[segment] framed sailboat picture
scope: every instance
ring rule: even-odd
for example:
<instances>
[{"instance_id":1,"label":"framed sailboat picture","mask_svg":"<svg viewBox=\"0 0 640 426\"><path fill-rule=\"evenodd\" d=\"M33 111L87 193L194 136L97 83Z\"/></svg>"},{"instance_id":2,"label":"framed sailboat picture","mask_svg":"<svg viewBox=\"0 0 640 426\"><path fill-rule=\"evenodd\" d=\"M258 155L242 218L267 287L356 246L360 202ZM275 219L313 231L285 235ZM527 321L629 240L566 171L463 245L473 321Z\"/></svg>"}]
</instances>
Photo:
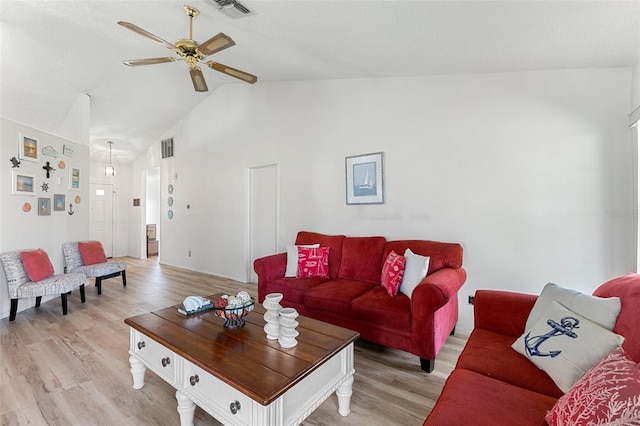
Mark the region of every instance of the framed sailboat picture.
<instances>
[{"instance_id":1,"label":"framed sailboat picture","mask_svg":"<svg viewBox=\"0 0 640 426\"><path fill-rule=\"evenodd\" d=\"M346 157L345 161L346 181L346 204L380 204L384 203L383 172L383 153L379 152L355 156Z\"/></svg>"}]
</instances>

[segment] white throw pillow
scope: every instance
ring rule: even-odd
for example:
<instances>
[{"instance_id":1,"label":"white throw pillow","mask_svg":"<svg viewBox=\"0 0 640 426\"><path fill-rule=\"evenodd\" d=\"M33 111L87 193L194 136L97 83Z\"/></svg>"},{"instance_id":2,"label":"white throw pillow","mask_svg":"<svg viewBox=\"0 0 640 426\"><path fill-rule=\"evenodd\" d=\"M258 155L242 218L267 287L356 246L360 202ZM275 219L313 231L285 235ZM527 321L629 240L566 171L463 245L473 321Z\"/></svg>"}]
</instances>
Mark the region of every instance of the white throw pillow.
<instances>
[{"instance_id":1,"label":"white throw pillow","mask_svg":"<svg viewBox=\"0 0 640 426\"><path fill-rule=\"evenodd\" d=\"M405 269L402 282L399 291L406 295L410 298L413 291L418 284L426 277L428 270L430 257L422 256L415 254L407 247L404 254L406 260L405 265Z\"/></svg>"},{"instance_id":2,"label":"white throw pillow","mask_svg":"<svg viewBox=\"0 0 640 426\"><path fill-rule=\"evenodd\" d=\"M513 349L524 355L539 368L547 373L555 383L563 392L567 392L582 376L606 355L623 343L624 337L616 334L600 326L581 315L568 309L556 301L552 301L549 307L535 324L512 345Z\"/></svg>"},{"instance_id":3,"label":"white throw pillow","mask_svg":"<svg viewBox=\"0 0 640 426\"><path fill-rule=\"evenodd\" d=\"M602 298L589 295L573 290L564 288L554 283L547 283L543 289L530 313L524 330L530 330L550 305L553 300L555 300L567 308L577 313L603 327L609 330L613 330L621 309L621 303L619 297L606 298Z\"/></svg>"},{"instance_id":4,"label":"white throw pillow","mask_svg":"<svg viewBox=\"0 0 640 426\"><path fill-rule=\"evenodd\" d=\"M285 273L285 277L296 277L297 273L298 263L298 252L297 247L315 248L319 248L321 246L318 244L313 244L309 245L287 245L287 264Z\"/></svg>"}]
</instances>

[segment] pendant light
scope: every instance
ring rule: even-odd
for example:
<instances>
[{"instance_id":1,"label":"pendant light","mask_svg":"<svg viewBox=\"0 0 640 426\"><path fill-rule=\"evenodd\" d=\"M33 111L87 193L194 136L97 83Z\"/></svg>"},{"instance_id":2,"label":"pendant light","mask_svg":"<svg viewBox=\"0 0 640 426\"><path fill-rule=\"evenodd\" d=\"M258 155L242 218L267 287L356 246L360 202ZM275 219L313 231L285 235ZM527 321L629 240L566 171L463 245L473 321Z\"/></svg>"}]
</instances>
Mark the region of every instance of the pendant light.
<instances>
[{"instance_id":1,"label":"pendant light","mask_svg":"<svg viewBox=\"0 0 640 426\"><path fill-rule=\"evenodd\" d=\"M108 141L109 149L109 165L105 167L105 176L115 176L116 172L114 167L112 164L112 146L113 142L112 141Z\"/></svg>"}]
</instances>

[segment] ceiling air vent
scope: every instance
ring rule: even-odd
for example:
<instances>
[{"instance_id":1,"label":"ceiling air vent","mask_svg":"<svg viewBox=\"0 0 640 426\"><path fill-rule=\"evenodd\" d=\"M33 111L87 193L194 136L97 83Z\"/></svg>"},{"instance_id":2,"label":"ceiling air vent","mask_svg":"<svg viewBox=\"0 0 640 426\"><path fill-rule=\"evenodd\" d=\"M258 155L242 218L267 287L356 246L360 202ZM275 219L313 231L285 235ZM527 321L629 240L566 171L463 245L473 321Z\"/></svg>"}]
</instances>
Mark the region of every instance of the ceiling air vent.
<instances>
[{"instance_id":1,"label":"ceiling air vent","mask_svg":"<svg viewBox=\"0 0 640 426\"><path fill-rule=\"evenodd\" d=\"M235 19L244 17L249 16L256 13L248 8L237 1L233 0L210 0L217 5L219 11L224 14L231 18Z\"/></svg>"},{"instance_id":2,"label":"ceiling air vent","mask_svg":"<svg viewBox=\"0 0 640 426\"><path fill-rule=\"evenodd\" d=\"M174 149L173 138L167 138L169 139L162 140L161 143L162 159L173 157L174 157Z\"/></svg>"}]
</instances>

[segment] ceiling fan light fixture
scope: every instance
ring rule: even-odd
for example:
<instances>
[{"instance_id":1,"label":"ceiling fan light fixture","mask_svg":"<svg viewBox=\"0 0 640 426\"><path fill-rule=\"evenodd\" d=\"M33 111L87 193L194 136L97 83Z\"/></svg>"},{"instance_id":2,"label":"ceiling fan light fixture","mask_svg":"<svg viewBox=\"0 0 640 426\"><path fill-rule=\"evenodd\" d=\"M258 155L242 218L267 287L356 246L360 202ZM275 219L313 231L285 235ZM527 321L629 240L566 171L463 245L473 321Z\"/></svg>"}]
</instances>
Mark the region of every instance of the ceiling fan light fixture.
<instances>
[{"instance_id":1,"label":"ceiling fan light fixture","mask_svg":"<svg viewBox=\"0 0 640 426\"><path fill-rule=\"evenodd\" d=\"M107 176L112 177L116 175L116 171L113 165L112 164L112 146L113 142L112 141L108 141L109 149L109 163L110 164L105 167L105 176Z\"/></svg>"}]
</instances>

